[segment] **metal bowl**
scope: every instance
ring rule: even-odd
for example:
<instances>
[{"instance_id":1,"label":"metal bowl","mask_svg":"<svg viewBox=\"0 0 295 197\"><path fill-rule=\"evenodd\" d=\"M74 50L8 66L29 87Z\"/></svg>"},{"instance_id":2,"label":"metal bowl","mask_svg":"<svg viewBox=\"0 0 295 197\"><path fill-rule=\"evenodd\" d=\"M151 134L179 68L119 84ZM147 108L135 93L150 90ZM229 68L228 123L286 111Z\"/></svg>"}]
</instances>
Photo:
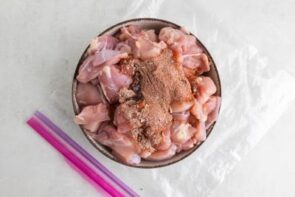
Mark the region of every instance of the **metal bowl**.
<instances>
[{"instance_id":1,"label":"metal bowl","mask_svg":"<svg viewBox=\"0 0 295 197\"><path fill-rule=\"evenodd\" d=\"M92 137L88 135L86 131L80 126L81 129L87 138L91 143L94 147L107 157L115 161L125 165L140 168L153 168L167 166L182 160L190 155L200 147L204 142L194 146L192 149L178 153L171 158L166 160L158 161L150 161L142 160L140 164L136 165L129 165L122 162L112 155L111 150L107 147L95 141ZM154 18L137 18L121 22L108 28L97 36L106 35L114 35L119 31L121 27L129 25L138 25L143 28L148 29L155 29L157 33L161 28L169 26L175 28L180 28L180 26L172 22ZM221 96L221 86L218 72L215 64L212 57L208 51L202 43L197 39L198 42L203 49L208 57L210 64L210 71L205 74L210 77L214 82L217 88L215 95L217 96ZM80 109L75 96L76 94L76 89L78 81L76 79L78 72L79 68L86 56L86 52L89 46L88 45L81 57L77 65L73 79L72 90L72 100L75 114L77 115L81 109ZM215 124L214 122L207 130L207 138L210 134Z\"/></svg>"}]
</instances>

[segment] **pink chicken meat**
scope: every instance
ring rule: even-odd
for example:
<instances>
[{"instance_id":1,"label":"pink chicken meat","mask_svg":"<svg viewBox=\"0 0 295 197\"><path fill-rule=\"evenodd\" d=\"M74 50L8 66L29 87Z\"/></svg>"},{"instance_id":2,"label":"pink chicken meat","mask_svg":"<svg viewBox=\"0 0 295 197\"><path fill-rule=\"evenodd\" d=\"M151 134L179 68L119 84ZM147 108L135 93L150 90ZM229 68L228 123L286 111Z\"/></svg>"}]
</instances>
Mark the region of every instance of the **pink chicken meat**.
<instances>
[{"instance_id":1,"label":"pink chicken meat","mask_svg":"<svg viewBox=\"0 0 295 197\"><path fill-rule=\"evenodd\" d=\"M75 95L81 111L75 118L75 122L80 125L88 132L90 136L103 145L109 147L115 157L122 162L131 165L138 165L142 159L146 160L157 161L168 159L180 152L189 150L206 139L206 130L215 122L217 118L221 100L216 94L216 87L212 79L201 74L210 71L210 63L206 54L200 46L196 38L185 31L169 27L162 28L157 35L153 29L142 29L138 26L127 26L122 28L120 32L112 36L108 35L97 37L92 41L76 78L78 82L77 90Z\"/></svg>"}]
</instances>

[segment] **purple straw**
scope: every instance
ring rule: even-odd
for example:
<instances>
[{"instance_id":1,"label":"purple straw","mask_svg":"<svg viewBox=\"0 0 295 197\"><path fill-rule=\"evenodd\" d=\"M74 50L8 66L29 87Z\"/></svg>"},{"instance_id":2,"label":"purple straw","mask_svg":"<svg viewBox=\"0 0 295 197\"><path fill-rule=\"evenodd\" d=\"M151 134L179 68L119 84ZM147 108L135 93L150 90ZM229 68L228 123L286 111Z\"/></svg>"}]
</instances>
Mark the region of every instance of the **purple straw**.
<instances>
[{"instance_id":1,"label":"purple straw","mask_svg":"<svg viewBox=\"0 0 295 197\"><path fill-rule=\"evenodd\" d=\"M46 128L39 122L37 118L33 117L27 121L28 125L29 125L40 135L57 150L67 159L71 162L80 170L97 184L103 188L107 193L114 197L120 197L124 196L98 174L89 166L82 160L77 156L53 135L48 132Z\"/></svg>"},{"instance_id":2,"label":"purple straw","mask_svg":"<svg viewBox=\"0 0 295 197\"><path fill-rule=\"evenodd\" d=\"M63 131L50 120L43 114L41 112L37 111L36 110L35 115L37 117L43 122L50 128L60 137L65 141L74 149L82 155L91 163L108 177L114 182L121 188L131 196L133 196L138 197L139 195L135 192L118 178L101 163L98 161L83 148L76 142Z\"/></svg>"}]
</instances>

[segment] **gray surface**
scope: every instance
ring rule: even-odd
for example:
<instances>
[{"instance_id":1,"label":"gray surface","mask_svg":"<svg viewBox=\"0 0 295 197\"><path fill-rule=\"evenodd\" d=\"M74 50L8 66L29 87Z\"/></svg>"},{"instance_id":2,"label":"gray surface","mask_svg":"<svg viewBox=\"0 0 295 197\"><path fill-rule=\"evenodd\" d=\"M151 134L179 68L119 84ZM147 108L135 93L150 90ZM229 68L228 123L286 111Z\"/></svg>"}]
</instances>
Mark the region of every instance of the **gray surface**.
<instances>
[{"instance_id":1,"label":"gray surface","mask_svg":"<svg viewBox=\"0 0 295 197\"><path fill-rule=\"evenodd\" d=\"M64 79L66 75L71 75L73 71L70 66L76 64L83 49L81 46L86 46L90 38L94 37L98 32L92 20L97 21L105 27L109 25L107 20L95 18L95 12L105 12L108 18L120 20L120 14L125 11L119 9L119 3L109 3L102 7L101 1L28 1L10 1L0 0L0 50L1 70L0 89L2 100L0 104L0 157L0 196L97 196L95 190L70 169L64 161L25 125L24 118L29 116L32 112L56 94L70 96L68 92L47 92L48 87L60 87L57 85L64 82L64 88L70 87L71 79ZM226 179L224 183L219 186L213 196L295 196L294 180L295 174L294 142L295 136L294 129L292 124L295 120L293 103L280 120L247 157L243 159ZM294 46L295 42L294 13L295 5L294 1L253 1L232 0L227 2L213 1L201 1L216 17L229 27L233 27L241 34L247 34L247 38L262 54L268 58L269 64L277 64L288 70L295 77ZM71 103L61 101L62 104L66 103L66 107L70 107ZM64 119L60 123L70 124ZM87 143L83 137L80 143ZM109 10L114 10L114 14L110 14ZM68 128L75 128L68 125L64 125ZM49 78L53 80L39 80Z\"/></svg>"}]
</instances>

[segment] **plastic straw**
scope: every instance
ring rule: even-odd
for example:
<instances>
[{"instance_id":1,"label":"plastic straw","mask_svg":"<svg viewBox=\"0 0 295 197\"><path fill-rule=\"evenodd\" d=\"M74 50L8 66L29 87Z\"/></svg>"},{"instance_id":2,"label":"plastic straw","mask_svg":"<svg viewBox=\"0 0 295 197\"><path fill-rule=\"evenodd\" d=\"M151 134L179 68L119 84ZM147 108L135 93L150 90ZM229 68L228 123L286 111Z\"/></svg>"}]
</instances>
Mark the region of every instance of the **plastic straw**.
<instances>
[{"instance_id":1,"label":"plastic straw","mask_svg":"<svg viewBox=\"0 0 295 197\"><path fill-rule=\"evenodd\" d=\"M31 117L27 122L33 129L49 143L57 150L67 159L73 164L82 172L102 188L110 195L116 197L118 197L125 196L121 193L98 174L89 166L82 160L77 156L70 150L57 138L48 131L45 126L44 126L40 123L36 117Z\"/></svg>"},{"instance_id":2,"label":"plastic straw","mask_svg":"<svg viewBox=\"0 0 295 197\"><path fill-rule=\"evenodd\" d=\"M98 169L108 177L122 189L131 196L140 196L135 192L127 185L118 178L101 163L98 161L91 155L82 147L70 137L61 129L42 113L38 111L36 111L34 115L40 119L47 126L52 129L53 133L54 132L66 142L74 149L78 152L83 156Z\"/></svg>"}]
</instances>

